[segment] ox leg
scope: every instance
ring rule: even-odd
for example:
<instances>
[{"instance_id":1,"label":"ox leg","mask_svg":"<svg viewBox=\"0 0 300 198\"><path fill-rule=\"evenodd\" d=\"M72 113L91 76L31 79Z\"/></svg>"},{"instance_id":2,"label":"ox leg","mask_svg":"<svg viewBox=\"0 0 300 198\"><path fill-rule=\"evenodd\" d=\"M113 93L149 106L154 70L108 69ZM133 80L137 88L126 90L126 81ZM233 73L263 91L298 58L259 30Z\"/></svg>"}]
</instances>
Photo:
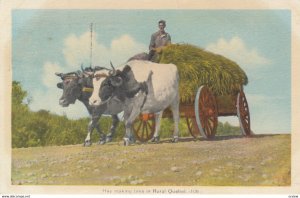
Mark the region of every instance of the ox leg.
<instances>
[{"instance_id":1,"label":"ox leg","mask_svg":"<svg viewBox=\"0 0 300 198\"><path fill-rule=\"evenodd\" d=\"M179 107L179 95L177 95L174 101L171 105L172 115L173 113L174 126L174 130L172 142L178 142L179 136L179 122L180 118Z\"/></svg>"},{"instance_id":2,"label":"ox leg","mask_svg":"<svg viewBox=\"0 0 300 198\"><path fill-rule=\"evenodd\" d=\"M96 116L98 117L92 117L92 119L89 124L88 127L88 133L84 143L84 146L91 146L92 142L91 141L91 136L94 129L96 128L100 134L100 136L104 136L103 135L101 131L99 125L98 127L98 122L100 118L100 116Z\"/></svg>"},{"instance_id":3,"label":"ox leg","mask_svg":"<svg viewBox=\"0 0 300 198\"><path fill-rule=\"evenodd\" d=\"M86 137L84 142L84 146L91 146L92 142L91 141L91 135L94 129L93 118L92 119L89 123L88 126L88 133Z\"/></svg>"},{"instance_id":4,"label":"ox leg","mask_svg":"<svg viewBox=\"0 0 300 198\"><path fill-rule=\"evenodd\" d=\"M102 145L106 143L106 136L102 131L99 124L98 125L98 120L95 124L97 125L95 126L100 136L99 140L97 144Z\"/></svg>"},{"instance_id":5,"label":"ox leg","mask_svg":"<svg viewBox=\"0 0 300 198\"><path fill-rule=\"evenodd\" d=\"M160 124L163 112L164 111L160 111L160 112L155 114L155 124L156 122L155 127L155 132L153 138L152 137L151 142L155 142L158 143L160 139L159 133L160 131Z\"/></svg>"},{"instance_id":6,"label":"ox leg","mask_svg":"<svg viewBox=\"0 0 300 198\"><path fill-rule=\"evenodd\" d=\"M109 133L106 137L106 142L111 142L116 130L117 126L119 122L118 116L116 115L112 115L112 125Z\"/></svg>"},{"instance_id":7,"label":"ox leg","mask_svg":"<svg viewBox=\"0 0 300 198\"><path fill-rule=\"evenodd\" d=\"M134 138L132 134L131 127L132 129L132 125L137 116L140 114L140 110L137 108L135 109L133 109L130 114L126 114L129 116L125 116L125 113L124 115L125 123L126 133L124 139L124 145L127 146L133 143L134 142Z\"/></svg>"},{"instance_id":8,"label":"ox leg","mask_svg":"<svg viewBox=\"0 0 300 198\"><path fill-rule=\"evenodd\" d=\"M135 100L129 99L125 101L124 116L126 132L124 139L124 145L127 146L132 143L134 142L134 137L131 130L133 122L134 122L136 118L141 112L141 107L146 96L145 94L139 93L140 94L133 99Z\"/></svg>"},{"instance_id":9,"label":"ox leg","mask_svg":"<svg viewBox=\"0 0 300 198\"><path fill-rule=\"evenodd\" d=\"M127 103L125 106L124 113L124 118L125 130L125 134L123 140L124 138L124 145L127 146L129 145L132 134L131 136L131 124L129 122L129 118L131 114L132 110L132 104L128 103L130 104Z\"/></svg>"}]
</instances>

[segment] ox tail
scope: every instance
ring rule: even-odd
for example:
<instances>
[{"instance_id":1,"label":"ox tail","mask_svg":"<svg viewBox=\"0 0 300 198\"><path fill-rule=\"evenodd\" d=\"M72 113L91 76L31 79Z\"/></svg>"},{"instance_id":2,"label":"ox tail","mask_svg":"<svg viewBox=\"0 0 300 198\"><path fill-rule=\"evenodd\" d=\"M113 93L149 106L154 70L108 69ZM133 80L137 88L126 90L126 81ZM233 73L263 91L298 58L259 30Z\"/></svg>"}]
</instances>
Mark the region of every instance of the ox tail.
<instances>
[{"instance_id":1,"label":"ox tail","mask_svg":"<svg viewBox=\"0 0 300 198\"><path fill-rule=\"evenodd\" d=\"M147 95L149 92L150 91L154 92L153 91L152 78L153 72L151 69L148 75L148 77L145 83L147 87Z\"/></svg>"},{"instance_id":2,"label":"ox tail","mask_svg":"<svg viewBox=\"0 0 300 198\"><path fill-rule=\"evenodd\" d=\"M147 82L150 82L152 79L153 71L151 69L148 75Z\"/></svg>"}]
</instances>

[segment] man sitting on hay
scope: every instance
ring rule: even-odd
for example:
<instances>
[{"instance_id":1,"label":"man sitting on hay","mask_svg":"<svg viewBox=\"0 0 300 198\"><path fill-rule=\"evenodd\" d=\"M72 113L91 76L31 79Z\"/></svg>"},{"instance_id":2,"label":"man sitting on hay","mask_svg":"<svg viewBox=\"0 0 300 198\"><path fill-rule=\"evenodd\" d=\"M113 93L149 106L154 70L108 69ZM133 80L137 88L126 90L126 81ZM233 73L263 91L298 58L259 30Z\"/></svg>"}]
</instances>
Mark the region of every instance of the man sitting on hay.
<instances>
[{"instance_id":1,"label":"man sitting on hay","mask_svg":"<svg viewBox=\"0 0 300 198\"><path fill-rule=\"evenodd\" d=\"M165 32L166 22L167 21L161 20L158 23L159 30L151 35L151 38L149 46L149 52L148 54L144 52L142 53L137 54L130 58L127 62L131 61L132 60L148 60L153 62L157 62L156 54L160 52L163 47L168 45L171 44L171 37L169 33Z\"/></svg>"},{"instance_id":2,"label":"man sitting on hay","mask_svg":"<svg viewBox=\"0 0 300 198\"><path fill-rule=\"evenodd\" d=\"M165 46L169 44L171 44L171 36L164 30L166 26L166 22L164 20L160 20L158 23L159 31L156 32L152 34L150 43L149 48L149 55L148 60L152 61L154 60L152 60L155 53L158 48Z\"/></svg>"}]
</instances>

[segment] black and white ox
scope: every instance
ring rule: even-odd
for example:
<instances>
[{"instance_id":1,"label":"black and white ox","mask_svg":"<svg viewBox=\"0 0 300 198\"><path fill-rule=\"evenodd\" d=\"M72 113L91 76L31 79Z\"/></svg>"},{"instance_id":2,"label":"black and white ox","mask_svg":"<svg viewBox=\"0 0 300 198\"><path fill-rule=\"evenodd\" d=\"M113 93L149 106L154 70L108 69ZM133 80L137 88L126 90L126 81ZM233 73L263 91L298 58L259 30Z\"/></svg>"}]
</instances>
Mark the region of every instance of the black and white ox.
<instances>
[{"instance_id":1,"label":"black and white ox","mask_svg":"<svg viewBox=\"0 0 300 198\"><path fill-rule=\"evenodd\" d=\"M92 144L91 139L91 135L94 129L96 128L100 135L100 138L98 144L103 144L111 141L114 134L115 134L116 128L119 122L118 118L117 113L121 112L121 106L115 103L114 109L115 107L113 114L112 111L107 111L107 105L93 106L89 105L89 99L92 94L93 90L93 85L92 81L94 70L107 70L106 68L96 67L95 69L87 68L81 72L80 71L63 74L64 73L56 73L57 76L61 77L62 81L56 85L58 88L63 89L63 94L59 100L59 104L64 107L68 107L70 104L74 104L76 100L81 101L85 106L88 111L89 115L91 116L91 120L88 125L88 133L86 139L85 137L84 146L89 146ZM105 135L102 131L98 123L98 122L102 114L107 114L112 115L112 124L109 135Z\"/></svg>"},{"instance_id":2,"label":"black and white ox","mask_svg":"<svg viewBox=\"0 0 300 198\"><path fill-rule=\"evenodd\" d=\"M174 126L175 128L172 141L177 143L179 132L178 126L179 120L179 94L178 90L179 82L179 77L177 67L173 64L159 64L147 61L133 60L120 67L107 77L101 78L94 78L93 81L94 90L92 95L90 98L90 105L99 105L107 103L113 98L117 98L120 102L124 111L124 117L126 132L124 139L124 144L129 145L132 141L132 133L131 128L134 121L140 113L155 113L156 126L154 136L152 140L158 142L159 138L160 121L164 110L169 107L173 111ZM101 71L97 71L94 75L102 75Z\"/></svg>"}]
</instances>

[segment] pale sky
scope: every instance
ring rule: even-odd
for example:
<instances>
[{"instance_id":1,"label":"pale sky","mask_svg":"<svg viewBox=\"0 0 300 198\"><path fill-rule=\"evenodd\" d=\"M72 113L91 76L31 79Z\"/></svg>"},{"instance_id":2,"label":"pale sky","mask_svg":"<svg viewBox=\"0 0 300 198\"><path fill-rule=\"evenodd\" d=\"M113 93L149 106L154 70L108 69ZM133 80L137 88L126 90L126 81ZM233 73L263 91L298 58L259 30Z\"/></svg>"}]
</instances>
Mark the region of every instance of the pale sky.
<instances>
[{"instance_id":1,"label":"pale sky","mask_svg":"<svg viewBox=\"0 0 300 198\"><path fill-rule=\"evenodd\" d=\"M58 105L58 100L63 92L56 88L56 84L60 79L53 74L57 72L66 72L79 70L82 63L88 67L90 63L90 36L89 29L90 23L94 23L92 65L109 66L110 59L116 65L123 63L134 54L147 51L151 34L157 30L157 23L161 18L167 21L166 31L170 33L173 43L187 43L199 46L215 53L220 54L238 63L247 74L249 79L249 84L244 88L250 108L252 129L256 133L290 133L291 128L291 13L287 10L168 10L13 10L13 80L20 81L33 100L29 108L33 110L45 109L58 114L64 114L73 119L89 116L87 112L80 102L65 108ZM237 117L229 117L228 121L233 124L237 123Z\"/></svg>"}]
</instances>

